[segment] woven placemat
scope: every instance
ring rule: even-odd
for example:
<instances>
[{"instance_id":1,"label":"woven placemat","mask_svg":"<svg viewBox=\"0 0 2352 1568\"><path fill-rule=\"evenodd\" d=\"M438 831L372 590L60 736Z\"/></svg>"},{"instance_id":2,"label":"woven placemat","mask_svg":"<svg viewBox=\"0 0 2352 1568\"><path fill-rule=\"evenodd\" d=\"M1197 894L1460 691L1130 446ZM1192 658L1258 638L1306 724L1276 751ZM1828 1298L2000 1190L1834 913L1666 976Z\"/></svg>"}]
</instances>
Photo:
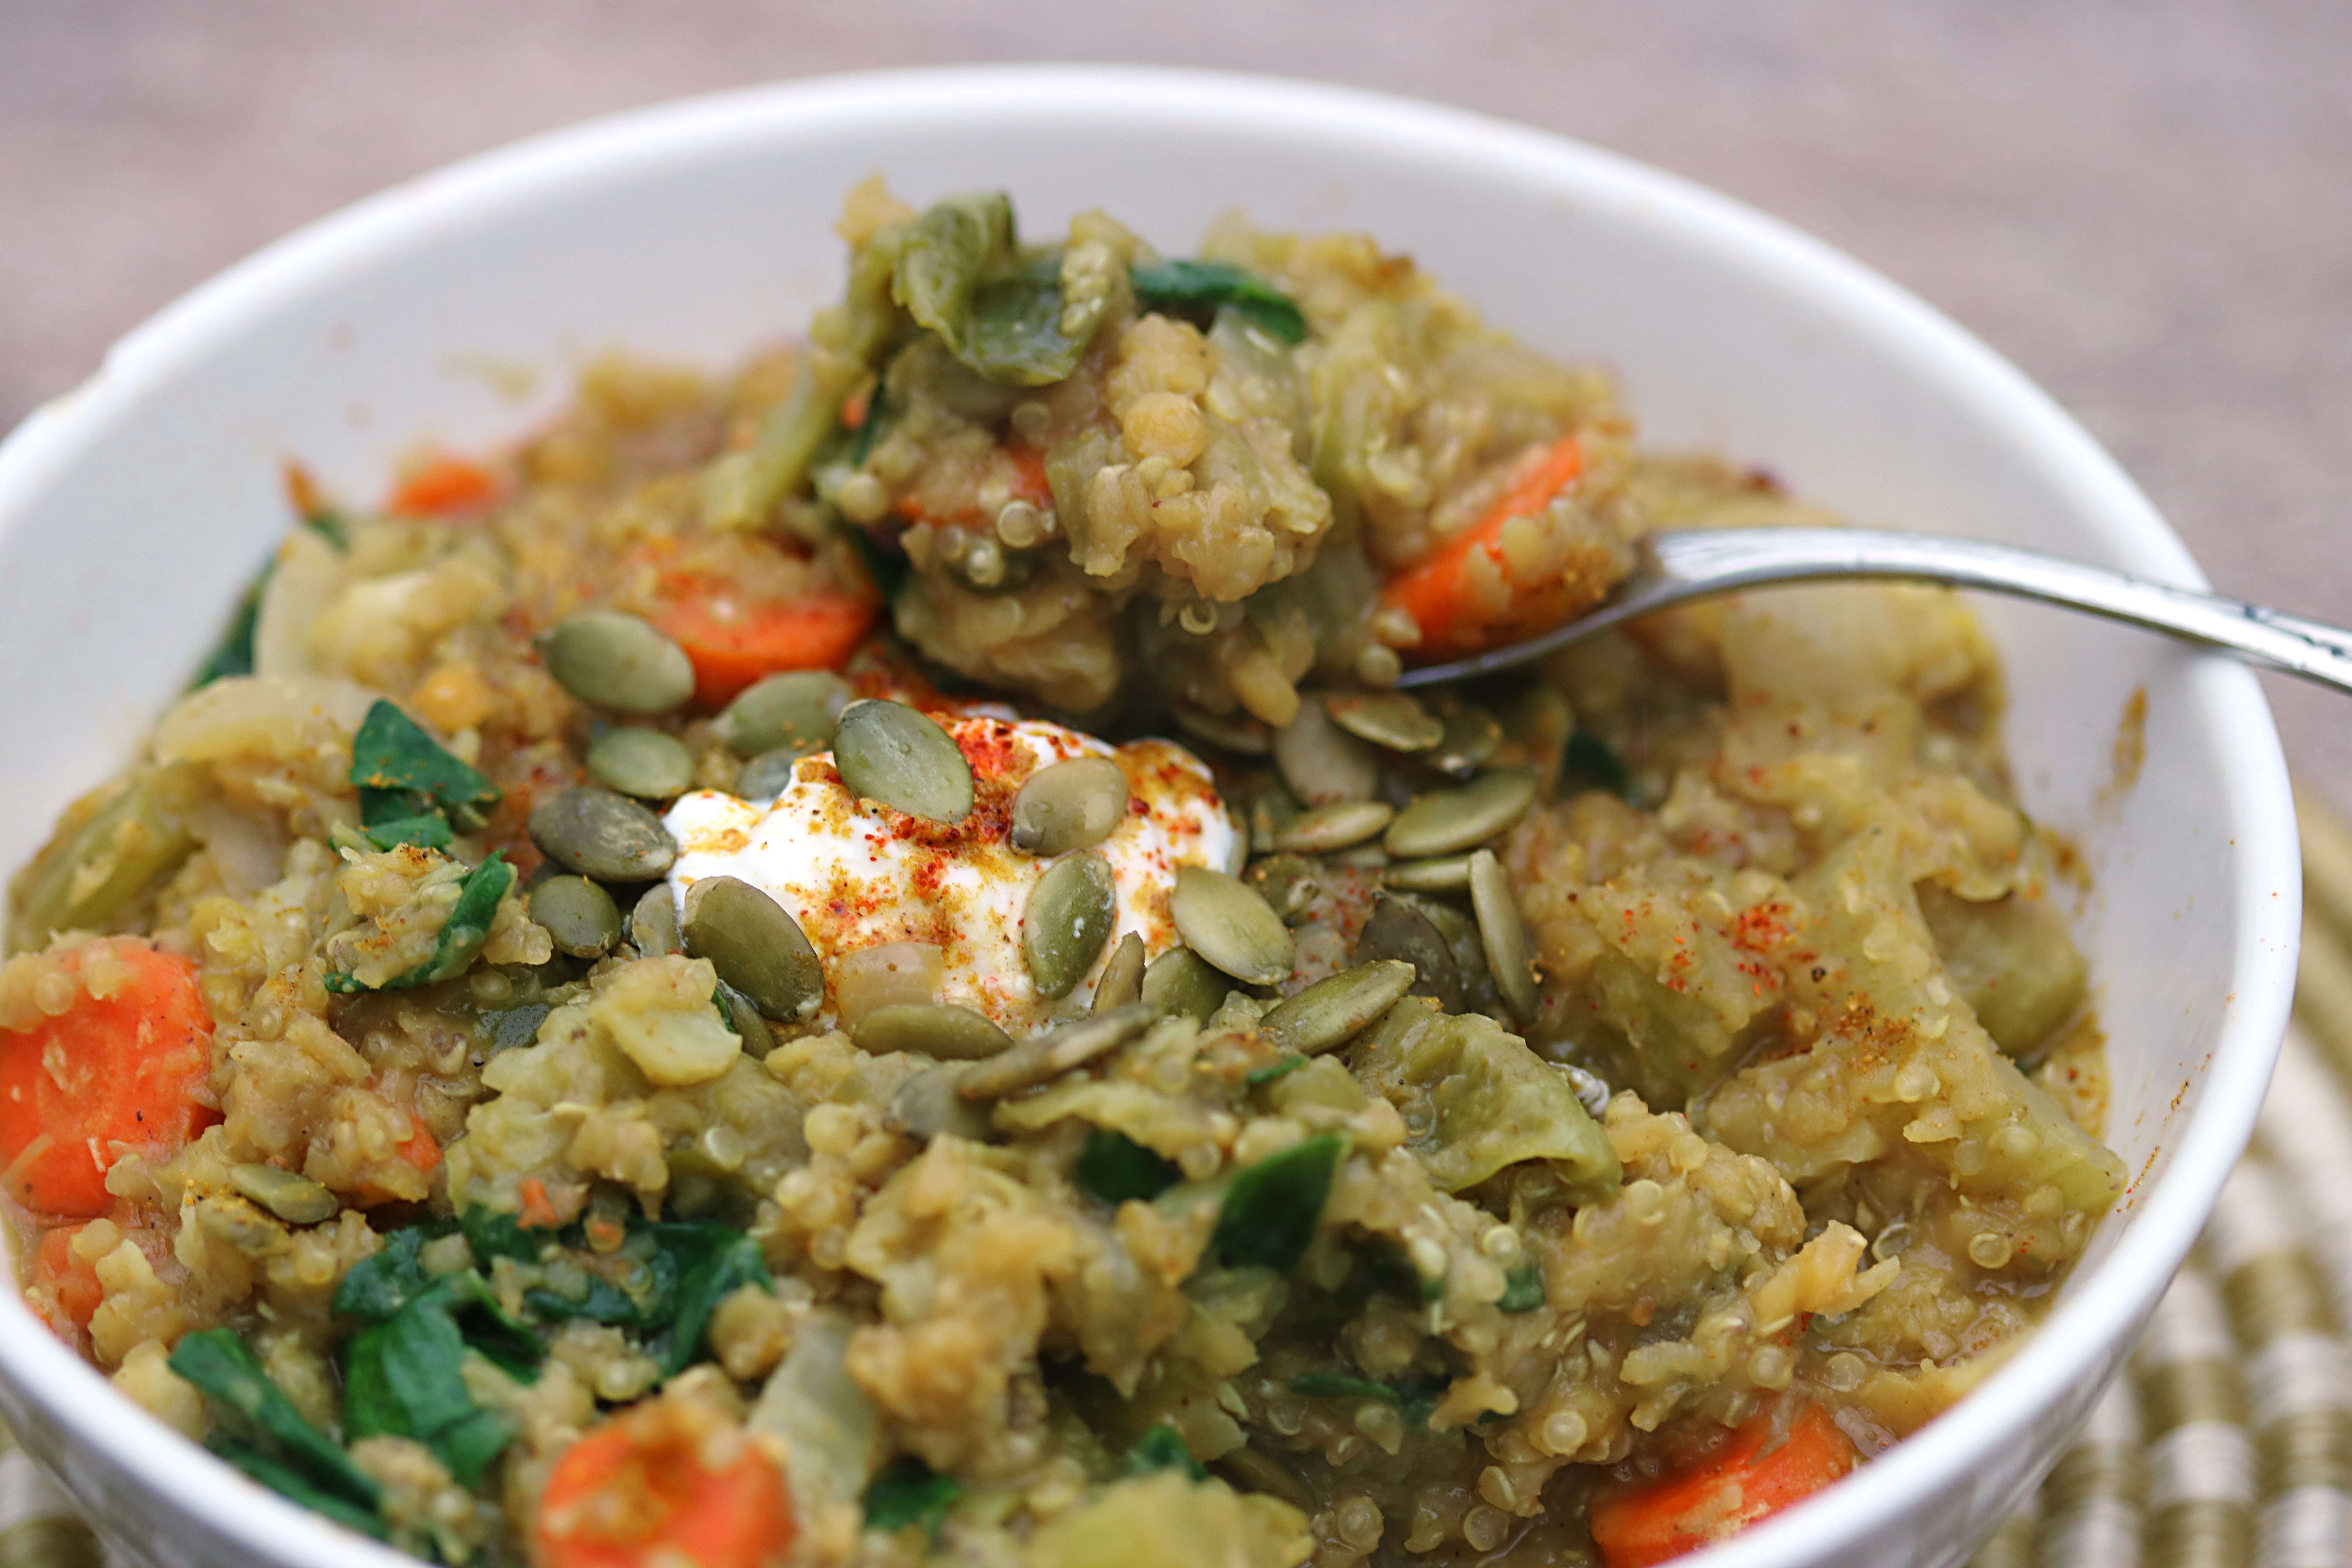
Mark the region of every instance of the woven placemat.
<instances>
[{"instance_id":1,"label":"woven placemat","mask_svg":"<svg viewBox=\"0 0 2352 1568\"><path fill-rule=\"evenodd\" d=\"M1969 1568L2352 1568L2352 1352L2343 1329L2352 1319L2352 831L2324 801L2298 789L2305 877L2305 910L2294 1018L2249 1153L2231 1175L2196 1252L2167 1294L2131 1362L2028 1508L2001 1523ZM0 1425L0 1568L136 1568L101 1546L59 1491Z\"/></svg>"}]
</instances>

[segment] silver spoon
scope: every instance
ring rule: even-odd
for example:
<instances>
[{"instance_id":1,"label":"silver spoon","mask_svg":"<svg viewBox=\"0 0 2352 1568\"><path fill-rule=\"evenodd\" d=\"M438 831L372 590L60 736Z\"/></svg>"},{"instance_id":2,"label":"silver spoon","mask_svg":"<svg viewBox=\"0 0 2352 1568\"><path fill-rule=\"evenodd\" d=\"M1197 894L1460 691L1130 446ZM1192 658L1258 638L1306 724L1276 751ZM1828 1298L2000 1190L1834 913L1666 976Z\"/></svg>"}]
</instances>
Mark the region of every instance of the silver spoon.
<instances>
[{"instance_id":1,"label":"silver spoon","mask_svg":"<svg viewBox=\"0 0 2352 1568\"><path fill-rule=\"evenodd\" d=\"M2237 653L2247 659L2352 694L2352 631L2227 597L2183 589L2035 552L1948 537L1874 530L1807 527L1760 527L1667 531L1646 537L1635 570L1600 605L1540 636L1457 660L1408 669L1395 684L1411 688L1507 669L1652 613L1697 598L1775 584L1864 579L1918 581L1990 591L2074 608Z\"/></svg>"}]
</instances>

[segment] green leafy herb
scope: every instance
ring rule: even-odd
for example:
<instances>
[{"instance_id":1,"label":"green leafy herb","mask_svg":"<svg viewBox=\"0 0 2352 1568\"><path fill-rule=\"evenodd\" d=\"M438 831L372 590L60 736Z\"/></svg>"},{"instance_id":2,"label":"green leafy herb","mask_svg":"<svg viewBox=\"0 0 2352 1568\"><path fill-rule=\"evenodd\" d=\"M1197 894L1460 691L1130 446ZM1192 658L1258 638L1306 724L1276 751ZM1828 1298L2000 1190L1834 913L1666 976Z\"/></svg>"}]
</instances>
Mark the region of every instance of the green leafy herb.
<instances>
[{"instance_id":1,"label":"green leafy herb","mask_svg":"<svg viewBox=\"0 0 2352 1568\"><path fill-rule=\"evenodd\" d=\"M466 973L486 942L499 905L513 886L517 876L513 867L504 861L502 851L495 851L465 877L458 896L439 932L433 958L383 983L377 990L394 991L443 982ZM349 973L328 973L322 984L328 991L341 994L359 994L370 989Z\"/></svg>"},{"instance_id":2,"label":"green leafy herb","mask_svg":"<svg viewBox=\"0 0 2352 1568\"><path fill-rule=\"evenodd\" d=\"M1251 1069L1244 1076L1244 1085L1254 1088L1278 1080L1306 1067L1309 1058L1303 1055L1293 1055L1283 1059Z\"/></svg>"},{"instance_id":3,"label":"green leafy herb","mask_svg":"<svg viewBox=\"0 0 2352 1568\"><path fill-rule=\"evenodd\" d=\"M588 1275L584 1293L574 1298L542 1287L526 1290L522 1299L525 1306L541 1319L557 1321L577 1320L624 1327L640 1326L645 1319L642 1304L601 1277Z\"/></svg>"},{"instance_id":4,"label":"green leafy herb","mask_svg":"<svg viewBox=\"0 0 2352 1568\"><path fill-rule=\"evenodd\" d=\"M1207 318L1220 306L1231 308L1273 336L1289 344L1303 342L1308 332L1304 314L1293 300L1248 270L1227 263L1179 259L1131 268L1130 277L1139 304L1164 313Z\"/></svg>"},{"instance_id":5,"label":"green leafy herb","mask_svg":"<svg viewBox=\"0 0 2352 1568\"><path fill-rule=\"evenodd\" d=\"M345 1424L355 1436L394 1436L410 1438L433 1450L461 1485L472 1488L514 1434L507 1417L476 1405L459 1369L469 1348L523 1382L532 1377L542 1349L527 1329L505 1316L480 1275L469 1270L444 1278L404 1302L393 1317L355 1335L345 1351Z\"/></svg>"},{"instance_id":6,"label":"green leafy herb","mask_svg":"<svg viewBox=\"0 0 2352 1568\"><path fill-rule=\"evenodd\" d=\"M719 1302L738 1287L750 1283L772 1291L772 1279L757 1241L730 1227L702 1224L656 1224L646 1228L679 1266L669 1348L662 1364L665 1375L673 1375L692 1363L700 1350L709 1321Z\"/></svg>"},{"instance_id":7,"label":"green leafy herb","mask_svg":"<svg viewBox=\"0 0 2352 1568\"><path fill-rule=\"evenodd\" d=\"M1535 1310L1547 1304L1548 1297L1542 1270L1538 1265L1530 1264L1508 1271L1506 1277L1507 1288L1496 1304L1503 1312L1516 1314Z\"/></svg>"},{"instance_id":8,"label":"green leafy herb","mask_svg":"<svg viewBox=\"0 0 2352 1568\"><path fill-rule=\"evenodd\" d=\"M323 1510L380 1536L382 1526L358 1522L373 1518L382 1495L377 1483L360 1470L341 1447L314 1427L268 1376L257 1356L232 1330L217 1328L186 1335L170 1356L169 1366L207 1397L219 1415L228 1443L215 1449L250 1475L297 1500L311 1503L317 1495L336 1499L340 1508Z\"/></svg>"},{"instance_id":9,"label":"green leafy herb","mask_svg":"<svg viewBox=\"0 0 2352 1568\"><path fill-rule=\"evenodd\" d=\"M1265 1266L1286 1273L1297 1265L1312 1241L1339 1161L1347 1150L1346 1139L1335 1134L1311 1139L1240 1170L1225 1194L1211 1244L1212 1250L1229 1264Z\"/></svg>"},{"instance_id":10,"label":"green leafy herb","mask_svg":"<svg viewBox=\"0 0 2352 1568\"><path fill-rule=\"evenodd\" d=\"M505 1257L525 1263L537 1263L551 1235L546 1230L526 1230L515 1215L478 1203L459 1212L459 1225L477 1259L486 1266L490 1258Z\"/></svg>"},{"instance_id":11,"label":"green leafy herb","mask_svg":"<svg viewBox=\"0 0 2352 1568\"><path fill-rule=\"evenodd\" d=\"M320 507L305 513L302 519L303 524L318 534L340 552L348 552L351 542L349 523L341 514L331 509Z\"/></svg>"},{"instance_id":12,"label":"green leafy herb","mask_svg":"<svg viewBox=\"0 0 2352 1568\"><path fill-rule=\"evenodd\" d=\"M274 560L265 567L247 589L219 643L202 667L191 685L192 689L226 678L251 675L255 668L255 642L261 597L276 566Z\"/></svg>"},{"instance_id":13,"label":"green leafy herb","mask_svg":"<svg viewBox=\"0 0 2352 1568\"><path fill-rule=\"evenodd\" d=\"M961 1494L961 1484L951 1477L935 1472L920 1459L908 1456L898 1459L879 1472L867 1486L861 1499L867 1528L890 1533L918 1523L935 1540L948 1511Z\"/></svg>"},{"instance_id":14,"label":"green leafy herb","mask_svg":"<svg viewBox=\"0 0 2352 1568\"><path fill-rule=\"evenodd\" d=\"M1150 1201L1182 1179L1180 1168L1173 1163L1120 1133L1107 1128L1093 1129L1073 1169L1078 1184L1107 1203L1117 1204L1130 1200Z\"/></svg>"},{"instance_id":15,"label":"green leafy herb","mask_svg":"<svg viewBox=\"0 0 2352 1568\"><path fill-rule=\"evenodd\" d=\"M353 1265L338 1286L331 1303L336 1314L354 1316L373 1323L388 1321L432 1286L420 1266L420 1250L428 1235L425 1226L394 1232L376 1253Z\"/></svg>"},{"instance_id":16,"label":"green leafy herb","mask_svg":"<svg viewBox=\"0 0 2352 1568\"><path fill-rule=\"evenodd\" d=\"M1580 729L1572 731L1566 742L1563 754L1560 792L1563 795L1594 788L1622 797L1627 797L1631 787L1631 772L1617 752L1597 736Z\"/></svg>"},{"instance_id":17,"label":"green leafy herb","mask_svg":"<svg viewBox=\"0 0 2352 1568\"><path fill-rule=\"evenodd\" d=\"M221 1432L207 1438L205 1447L253 1479L297 1503L356 1531L380 1540L389 1540L388 1531L375 1505L362 1506L341 1493L319 1485L300 1470L280 1461L260 1447Z\"/></svg>"},{"instance_id":18,"label":"green leafy herb","mask_svg":"<svg viewBox=\"0 0 2352 1568\"><path fill-rule=\"evenodd\" d=\"M410 845L436 849L446 848L454 840L454 831L447 818L436 811L422 815L391 818L365 826L363 836L381 852L403 845Z\"/></svg>"},{"instance_id":19,"label":"green leafy herb","mask_svg":"<svg viewBox=\"0 0 2352 1568\"><path fill-rule=\"evenodd\" d=\"M483 775L445 750L392 702L379 699L371 708L354 738L350 782L360 790L363 825L372 827L438 811L458 827L472 830L486 823L488 809L500 800L500 792Z\"/></svg>"},{"instance_id":20,"label":"green leafy herb","mask_svg":"<svg viewBox=\"0 0 2352 1568\"><path fill-rule=\"evenodd\" d=\"M1127 1468L1130 1476L1139 1476L1164 1469L1180 1469L1195 1481L1207 1480L1207 1471L1172 1425L1164 1422L1147 1430L1129 1449Z\"/></svg>"}]
</instances>

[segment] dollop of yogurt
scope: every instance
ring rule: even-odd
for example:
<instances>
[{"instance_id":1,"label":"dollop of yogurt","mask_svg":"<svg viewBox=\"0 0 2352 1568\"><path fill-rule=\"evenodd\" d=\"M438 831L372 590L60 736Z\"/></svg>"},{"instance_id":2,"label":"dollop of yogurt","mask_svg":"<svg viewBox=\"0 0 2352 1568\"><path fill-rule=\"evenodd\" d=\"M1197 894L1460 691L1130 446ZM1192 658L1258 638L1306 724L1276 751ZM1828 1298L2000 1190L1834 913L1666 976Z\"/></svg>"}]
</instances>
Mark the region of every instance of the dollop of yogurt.
<instances>
[{"instance_id":1,"label":"dollop of yogurt","mask_svg":"<svg viewBox=\"0 0 2352 1568\"><path fill-rule=\"evenodd\" d=\"M1059 724L979 713L959 719L936 713L973 770L975 806L961 824L937 824L851 795L828 752L800 760L790 784L772 804L702 790L682 797L664 819L680 849L668 880L682 911L686 892L701 878L730 875L761 889L793 915L828 971L827 1022L839 1018L831 975L839 959L870 947L908 942L935 944L944 954L940 1000L972 1006L1016 1036L1085 1006L1121 935L1137 931L1152 959L1180 942L1168 909L1179 866L1235 870L1244 844L1203 763L1181 746L1154 738L1118 747ZM1020 949L1024 910L1033 888L1053 861L1013 849L1008 840L1013 803L1022 784L1043 766L1080 756L1108 756L1127 774L1130 799L1124 819L1091 850L1108 859L1114 876L1118 916L1113 935L1077 989L1057 1003L1037 994Z\"/></svg>"}]
</instances>

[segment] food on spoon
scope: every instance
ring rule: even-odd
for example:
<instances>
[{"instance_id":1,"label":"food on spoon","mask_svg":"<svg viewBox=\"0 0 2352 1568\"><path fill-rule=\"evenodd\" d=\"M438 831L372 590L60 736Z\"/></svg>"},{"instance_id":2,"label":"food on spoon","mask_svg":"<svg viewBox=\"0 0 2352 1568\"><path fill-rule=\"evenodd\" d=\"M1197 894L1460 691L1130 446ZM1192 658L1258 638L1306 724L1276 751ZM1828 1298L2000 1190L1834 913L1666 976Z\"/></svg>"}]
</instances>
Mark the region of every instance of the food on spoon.
<instances>
[{"instance_id":1,"label":"food on spoon","mask_svg":"<svg viewBox=\"0 0 2352 1568\"><path fill-rule=\"evenodd\" d=\"M1648 529L1819 519L1749 473L1639 447L1605 378L1537 356L1370 239L1216 229L1200 257L1170 258L1100 212L1038 244L992 195L905 208L876 183L850 195L848 287L800 346L723 380L617 360L589 368L572 410L509 453L421 462L372 513L289 473L299 525L222 650L126 776L76 805L15 884L0 988L0 1156L41 1313L136 1399L258 1480L345 1524L445 1562L596 1568L964 1560L1041 1563L1658 1563L1796 1502L1936 1415L2032 1328L2123 1180L2097 1137L2099 1037L2039 834L2006 792L1993 652L1955 597L1916 588L1822 588L1680 609L1507 679L1401 693L1401 668L1517 637L1605 594Z\"/></svg>"}]
</instances>

